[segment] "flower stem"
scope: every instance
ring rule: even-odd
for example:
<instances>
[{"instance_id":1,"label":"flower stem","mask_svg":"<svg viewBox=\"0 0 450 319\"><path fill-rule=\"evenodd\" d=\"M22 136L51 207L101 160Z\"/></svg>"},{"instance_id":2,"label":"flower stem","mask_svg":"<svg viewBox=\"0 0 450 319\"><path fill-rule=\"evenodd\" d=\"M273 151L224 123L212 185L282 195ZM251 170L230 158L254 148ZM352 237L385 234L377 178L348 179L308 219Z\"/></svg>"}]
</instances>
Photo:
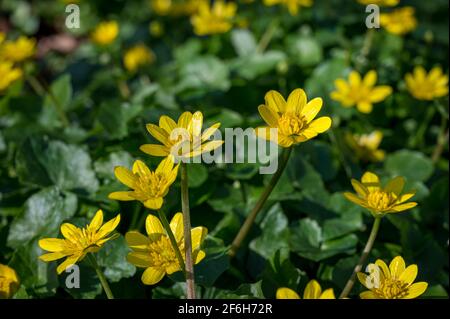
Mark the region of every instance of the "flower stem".
<instances>
[{"instance_id":1,"label":"flower stem","mask_svg":"<svg viewBox=\"0 0 450 319\"><path fill-rule=\"evenodd\" d=\"M175 237L170 227L170 225L168 221L164 212L160 209L161 210L158 210L159 217L162 223L162 224L166 231L170 240L181 269L185 277L186 277L186 273L185 264L183 259L178 245Z\"/></svg>"},{"instance_id":2,"label":"flower stem","mask_svg":"<svg viewBox=\"0 0 450 319\"><path fill-rule=\"evenodd\" d=\"M447 127L447 120L446 118L443 114L441 117L441 124L439 132L437 139L437 141L432 154L432 162L435 163L439 160L441 156L444 149L445 144L447 144L449 137L449 130Z\"/></svg>"},{"instance_id":3,"label":"flower stem","mask_svg":"<svg viewBox=\"0 0 450 319\"><path fill-rule=\"evenodd\" d=\"M371 232L362 254L357 264L354 269L352 274L345 286L339 298L343 298L347 297L351 290L355 282L356 277L358 272L360 272L372 248L376 238L380 225L381 221L381 217L375 217L375 220L373 224Z\"/></svg>"},{"instance_id":4,"label":"flower stem","mask_svg":"<svg viewBox=\"0 0 450 319\"><path fill-rule=\"evenodd\" d=\"M280 21L277 19L273 19L272 21L266 29L259 42L256 49L256 53L260 54L264 52L268 46L274 35L276 30L278 27Z\"/></svg>"},{"instance_id":5,"label":"flower stem","mask_svg":"<svg viewBox=\"0 0 450 319\"><path fill-rule=\"evenodd\" d=\"M108 299L114 299L112 292L104 274L100 268L96 260L96 258L94 254L88 254L87 257L88 260L92 266L94 268L103 288L106 294Z\"/></svg>"},{"instance_id":6,"label":"flower stem","mask_svg":"<svg viewBox=\"0 0 450 319\"><path fill-rule=\"evenodd\" d=\"M269 183L263 193L262 193L255 206L246 219L232 243L229 253L230 258L234 257L237 251L250 230L252 225L263 206L273 190L282 174L286 166L293 148L288 148L283 150L281 157L281 161L276 172L272 177Z\"/></svg>"},{"instance_id":7,"label":"flower stem","mask_svg":"<svg viewBox=\"0 0 450 319\"><path fill-rule=\"evenodd\" d=\"M186 163L181 163L181 195L182 207L184 232L185 250L186 279L187 299L196 299L195 288L194 271L192 253L191 226L190 217L189 201L188 184L188 176L187 167Z\"/></svg>"}]
</instances>

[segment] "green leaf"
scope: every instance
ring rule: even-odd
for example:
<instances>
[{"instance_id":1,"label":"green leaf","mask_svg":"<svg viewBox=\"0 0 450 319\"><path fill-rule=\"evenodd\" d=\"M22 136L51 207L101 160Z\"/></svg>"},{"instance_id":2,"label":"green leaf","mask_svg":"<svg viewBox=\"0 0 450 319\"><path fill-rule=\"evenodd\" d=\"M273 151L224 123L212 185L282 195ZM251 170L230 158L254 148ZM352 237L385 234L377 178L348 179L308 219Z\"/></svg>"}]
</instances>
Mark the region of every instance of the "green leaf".
<instances>
[{"instance_id":1,"label":"green leaf","mask_svg":"<svg viewBox=\"0 0 450 319\"><path fill-rule=\"evenodd\" d=\"M108 280L112 282L118 282L120 279L132 277L136 271L136 267L128 262L126 258L127 254L132 250L128 246L123 236L121 236L116 239L108 241L96 255L98 263L104 270L104 273Z\"/></svg>"},{"instance_id":2,"label":"green leaf","mask_svg":"<svg viewBox=\"0 0 450 319\"><path fill-rule=\"evenodd\" d=\"M246 56L250 55L256 51L257 44L255 39L252 33L247 29L234 29L231 33L231 40L234 48L236 52L239 56Z\"/></svg>"},{"instance_id":3,"label":"green leaf","mask_svg":"<svg viewBox=\"0 0 450 319\"><path fill-rule=\"evenodd\" d=\"M260 76L269 72L275 69L278 63L282 62L286 59L286 55L280 51L271 50L263 53L256 53L238 58L231 63L232 70L237 72L240 76L247 80L253 80Z\"/></svg>"},{"instance_id":4,"label":"green leaf","mask_svg":"<svg viewBox=\"0 0 450 319\"><path fill-rule=\"evenodd\" d=\"M142 110L142 106L138 104L122 103L118 101L109 101L101 104L98 115L98 119L106 131L110 139L122 139L128 135L128 122L139 114Z\"/></svg>"},{"instance_id":5,"label":"green leaf","mask_svg":"<svg viewBox=\"0 0 450 319\"><path fill-rule=\"evenodd\" d=\"M8 247L17 248L24 245L28 242L38 238L49 237L54 237L58 234L60 225L66 220L74 215L77 207L77 197L70 193L61 192L56 186L44 189L33 195L25 202L23 214L15 218L11 225L8 237Z\"/></svg>"},{"instance_id":6,"label":"green leaf","mask_svg":"<svg viewBox=\"0 0 450 319\"><path fill-rule=\"evenodd\" d=\"M90 193L95 192L98 188L98 181L91 166L91 159L88 153L82 148L78 146L66 144L60 141L49 140L46 138L35 137L27 139L18 152L16 159L16 167L19 178L22 183L42 186L55 185L64 190L84 191Z\"/></svg>"},{"instance_id":7,"label":"green leaf","mask_svg":"<svg viewBox=\"0 0 450 319\"><path fill-rule=\"evenodd\" d=\"M401 150L387 156L385 163L385 169L393 176L402 176L411 181L426 181L432 175L433 171L433 165L432 161L421 153L416 151Z\"/></svg>"},{"instance_id":8,"label":"green leaf","mask_svg":"<svg viewBox=\"0 0 450 319\"><path fill-rule=\"evenodd\" d=\"M195 188L200 186L207 180L208 176L208 171L207 169L203 164L199 163L192 163L188 165L188 181L189 187Z\"/></svg>"},{"instance_id":9,"label":"green leaf","mask_svg":"<svg viewBox=\"0 0 450 319\"><path fill-rule=\"evenodd\" d=\"M319 63L323 58L323 53L322 48L319 42L313 37L309 35L290 35L286 40L287 49L289 54L294 62L301 67L306 67L313 66Z\"/></svg>"},{"instance_id":10,"label":"green leaf","mask_svg":"<svg viewBox=\"0 0 450 319\"><path fill-rule=\"evenodd\" d=\"M60 119L58 114L58 110L64 111L69 109L72 98L72 93L71 78L69 74L64 74L57 79L51 84L49 89L50 93L46 94L44 99L43 106L41 113L39 116L38 122L43 126L48 128L52 128L60 126Z\"/></svg>"},{"instance_id":11,"label":"green leaf","mask_svg":"<svg viewBox=\"0 0 450 319\"><path fill-rule=\"evenodd\" d=\"M125 168L131 169L133 162L133 158L128 152L124 151L118 151L108 154L107 156L100 158L94 162L94 168L96 172L98 177L108 179L115 180L114 169L115 167L120 166L127 167Z\"/></svg>"}]
</instances>

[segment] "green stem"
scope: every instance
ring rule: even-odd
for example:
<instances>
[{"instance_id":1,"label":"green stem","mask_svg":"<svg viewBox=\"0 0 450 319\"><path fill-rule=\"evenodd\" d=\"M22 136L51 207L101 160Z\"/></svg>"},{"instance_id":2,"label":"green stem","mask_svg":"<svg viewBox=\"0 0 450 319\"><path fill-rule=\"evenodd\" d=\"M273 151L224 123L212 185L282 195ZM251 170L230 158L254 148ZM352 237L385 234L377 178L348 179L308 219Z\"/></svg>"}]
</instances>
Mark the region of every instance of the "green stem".
<instances>
[{"instance_id":1,"label":"green stem","mask_svg":"<svg viewBox=\"0 0 450 319\"><path fill-rule=\"evenodd\" d=\"M247 217L244 223L241 227L237 235L233 241L229 253L230 258L234 257L237 251L241 245L243 241L249 232L258 214L267 200L276 185L284 170L286 166L293 148L289 147L291 148L284 149L281 157L281 161L276 172L272 177L269 183L264 191L261 195L253 209Z\"/></svg>"},{"instance_id":2,"label":"green stem","mask_svg":"<svg viewBox=\"0 0 450 319\"><path fill-rule=\"evenodd\" d=\"M62 106L50 88L45 88L40 82L37 78L31 75L27 75L26 79L35 92L43 98L46 93L49 98L50 98L54 105L57 113L60 118L61 121L65 127L69 127L70 123L64 110Z\"/></svg>"},{"instance_id":3,"label":"green stem","mask_svg":"<svg viewBox=\"0 0 450 319\"><path fill-rule=\"evenodd\" d=\"M360 272L372 248L376 238L380 225L381 221L381 217L375 217L375 220L373 224L371 232L362 254L357 264L354 269L352 274L345 286L339 298L346 298L350 292L355 282L356 278L358 272Z\"/></svg>"},{"instance_id":4,"label":"green stem","mask_svg":"<svg viewBox=\"0 0 450 319\"><path fill-rule=\"evenodd\" d=\"M261 39L258 44L256 49L256 53L262 53L265 51L269 44L272 39L276 29L277 29L279 23L279 19L273 19L271 23L267 28L261 38Z\"/></svg>"},{"instance_id":5,"label":"green stem","mask_svg":"<svg viewBox=\"0 0 450 319\"><path fill-rule=\"evenodd\" d=\"M181 269L185 277L186 277L186 273L185 264L180 251L178 244L168 221L164 212L160 209L159 211L158 209L158 214L164 228L165 228L166 232L167 233L170 240Z\"/></svg>"},{"instance_id":6,"label":"green stem","mask_svg":"<svg viewBox=\"0 0 450 319\"><path fill-rule=\"evenodd\" d=\"M372 28L367 31L365 36L363 45L359 54L357 58L356 65L357 63L357 69L362 72L363 67L367 60L367 58L370 53L372 46L375 29L372 29Z\"/></svg>"},{"instance_id":7,"label":"green stem","mask_svg":"<svg viewBox=\"0 0 450 319\"><path fill-rule=\"evenodd\" d=\"M441 124L439 132L437 139L436 145L433 151L432 156L432 162L435 163L439 160L441 156L444 149L444 145L447 144L449 136L449 130L447 127L447 120L445 116L441 114Z\"/></svg>"},{"instance_id":8,"label":"green stem","mask_svg":"<svg viewBox=\"0 0 450 319\"><path fill-rule=\"evenodd\" d=\"M94 254L88 254L86 257L91 264L92 266L95 270L103 288L106 294L108 299L114 299L114 297L105 276L104 275L97 262Z\"/></svg>"},{"instance_id":9,"label":"green stem","mask_svg":"<svg viewBox=\"0 0 450 319\"><path fill-rule=\"evenodd\" d=\"M187 167L186 163L181 163L181 195L182 207L184 232L185 248L185 259L187 299L196 299L195 289L194 268L192 254L191 224L190 219L189 199L188 184L188 176Z\"/></svg>"},{"instance_id":10,"label":"green stem","mask_svg":"<svg viewBox=\"0 0 450 319\"><path fill-rule=\"evenodd\" d=\"M424 118L414 137L412 145L412 148L414 148L422 146L425 138L425 134L428 127L429 129L429 124L434 116L436 111L436 108L432 107L428 107Z\"/></svg>"}]
</instances>

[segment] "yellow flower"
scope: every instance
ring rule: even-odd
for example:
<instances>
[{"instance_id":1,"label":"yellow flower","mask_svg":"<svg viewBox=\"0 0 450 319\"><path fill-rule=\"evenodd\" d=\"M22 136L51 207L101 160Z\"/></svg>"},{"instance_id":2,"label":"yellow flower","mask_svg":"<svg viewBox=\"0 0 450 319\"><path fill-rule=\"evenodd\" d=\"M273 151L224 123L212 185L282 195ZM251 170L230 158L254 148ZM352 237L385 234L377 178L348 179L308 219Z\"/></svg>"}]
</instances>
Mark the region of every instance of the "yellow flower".
<instances>
[{"instance_id":1,"label":"yellow flower","mask_svg":"<svg viewBox=\"0 0 450 319\"><path fill-rule=\"evenodd\" d=\"M18 289L20 285L18 276L17 275L16 271L8 266L1 264L0 265L0 299L8 299L12 297Z\"/></svg>"},{"instance_id":2,"label":"yellow flower","mask_svg":"<svg viewBox=\"0 0 450 319\"><path fill-rule=\"evenodd\" d=\"M95 29L91 34L91 40L95 43L101 45L107 45L111 43L117 38L119 31L119 27L117 22L115 21L109 21L107 22L103 22L97 25Z\"/></svg>"},{"instance_id":3,"label":"yellow flower","mask_svg":"<svg viewBox=\"0 0 450 319\"><path fill-rule=\"evenodd\" d=\"M191 22L194 28L194 33L200 36L205 35L213 34L224 33L228 32L232 27L232 19L235 15L237 10L237 5L232 2L226 3L222 0L217 0L210 6L208 2L205 2L200 5L198 12L191 17Z\"/></svg>"},{"instance_id":4,"label":"yellow flower","mask_svg":"<svg viewBox=\"0 0 450 319\"><path fill-rule=\"evenodd\" d=\"M39 245L42 249L50 252L38 257L43 261L48 262L67 257L64 262L57 267L58 274L60 274L69 267L80 261L85 257L87 253L94 253L100 250L107 241L117 238L117 234L110 235L118 225L120 221L120 214L103 225L103 214L102 210L98 210L90 224L83 228L79 228L69 223L65 223L61 225L61 232L65 239L55 238L47 238L39 240Z\"/></svg>"},{"instance_id":5,"label":"yellow flower","mask_svg":"<svg viewBox=\"0 0 450 319\"><path fill-rule=\"evenodd\" d=\"M322 289L319 283L315 280L310 280L305 289L303 295L303 299L336 299L332 288L327 289L322 292ZM276 299L301 299L299 295L294 291L288 288L279 288L276 293Z\"/></svg>"},{"instance_id":6,"label":"yellow flower","mask_svg":"<svg viewBox=\"0 0 450 319\"><path fill-rule=\"evenodd\" d=\"M7 41L2 44L0 48L0 58L6 60L13 62L21 62L31 57L35 54L36 48L36 40L32 38L28 38L24 36L20 36L19 38L14 41Z\"/></svg>"},{"instance_id":7,"label":"yellow flower","mask_svg":"<svg viewBox=\"0 0 450 319\"><path fill-rule=\"evenodd\" d=\"M402 35L410 32L414 30L417 26L417 21L414 15L415 13L415 8L407 6L409 7L400 8L388 13L384 13L380 14L380 25L384 28L390 33L398 35Z\"/></svg>"},{"instance_id":8,"label":"yellow flower","mask_svg":"<svg viewBox=\"0 0 450 319\"><path fill-rule=\"evenodd\" d=\"M177 122L167 116L161 116L159 122L159 126L152 124L147 124L146 127L149 133L162 144L146 144L141 146L140 150L152 156L166 156L170 154L176 157L183 157L185 158L194 157L213 150L219 147L223 144L222 140L207 141L215 132L220 127L220 123L216 123L207 129L202 133L203 119L203 115L199 110L193 114L189 112L184 112L179 118Z\"/></svg>"},{"instance_id":9,"label":"yellow flower","mask_svg":"<svg viewBox=\"0 0 450 319\"><path fill-rule=\"evenodd\" d=\"M313 0L264 0L264 5L268 6L272 6L281 4L287 7L289 11L290 14L294 16L298 14L300 7L311 7L313 4Z\"/></svg>"},{"instance_id":10,"label":"yellow flower","mask_svg":"<svg viewBox=\"0 0 450 319\"><path fill-rule=\"evenodd\" d=\"M371 134L354 135L350 133L346 134L346 138L347 142L350 147L354 152L357 157L365 161L371 161L375 162L383 160L385 156L385 152L378 149L383 137L382 131L377 130L370 133Z\"/></svg>"},{"instance_id":11,"label":"yellow flower","mask_svg":"<svg viewBox=\"0 0 450 319\"><path fill-rule=\"evenodd\" d=\"M12 62L6 61L5 61L0 62L0 92L8 88L11 84L22 76L22 70L18 68L14 68Z\"/></svg>"},{"instance_id":12,"label":"yellow flower","mask_svg":"<svg viewBox=\"0 0 450 319\"><path fill-rule=\"evenodd\" d=\"M150 3L151 8L159 15L165 16L166 15L176 16L185 15L191 15L197 12L201 4L209 2L209 0L181 0L177 1L169 0L151 0Z\"/></svg>"},{"instance_id":13,"label":"yellow flower","mask_svg":"<svg viewBox=\"0 0 450 319\"><path fill-rule=\"evenodd\" d=\"M434 100L432 99L448 95L448 76L443 73L441 67L435 67L427 74L424 68L420 66L416 66L412 74L409 73L405 75L405 79L408 90L413 97L420 100Z\"/></svg>"},{"instance_id":14,"label":"yellow flower","mask_svg":"<svg viewBox=\"0 0 450 319\"><path fill-rule=\"evenodd\" d=\"M398 256L393 259L388 267L385 262L379 259L373 264L369 264L370 276L360 272L357 275L360 282L370 291L365 291L360 294L360 299L411 299L416 298L425 292L428 286L427 282L421 282L413 283L417 276L418 272L418 267L414 264L406 267L405 262L401 256Z\"/></svg>"},{"instance_id":15,"label":"yellow flower","mask_svg":"<svg viewBox=\"0 0 450 319\"><path fill-rule=\"evenodd\" d=\"M304 142L328 130L331 126L331 118L327 117L322 117L314 119L321 109L323 102L321 98L315 98L308 102L306 94L303 89L296 89L290 93L287 102L280 93L274 90L267 92L265 96L265 105L260 105L258 108L259 113L268 126L257 128L256 133L259 137L273 141L286 148L299 143ZM274 140L274 136L270 134L270 128L278 129L277 140Z\"/></svg>"},{"instance_id":16,"label":"yellow flower","mask_svg":"<svg viewBox=\"0 0 450 319\"><path fill-rule=\"evenodd\" d=\"M375 85L377 81L377 72L373 70L367 73L362 80L360 73L353 71L349 74L348 82L344 79L340 78L335 80L336 91L333 91L330 95L332 99L341 103L345 107L351 107L356 106L359 111L363 113L370 113L373 107L372 103L377 103L382 101L392 93L392 88L386 85L376 86Z\"/></svg>"},{"instance_id":17,"label":"yellow flower","mask_svg":"<svg viewBox=\"0 0 450 319\"><path fill-rule=\"evenodd\" d=\"M399 4L400 0L358 0L358 2L364 5L368 5L372 4L380 6L395 6Z\"/></svg>"},{"instance_id":18,"label":"yellow flower","mask_svg":"<svg viewBox=\"0 0 450 319\"><path fill-rule=\"evenodd\" d=\"M147 285L153 285L159 282L163 278L165 274L171 274L181 270L178 260L169 238L159 219L152 215L148 215L146 222L146 230L148 237L136 231L131 231L127 233L125 237L128 244L133 251L128 254L127 260L137 267L146 268L141 278L143 283ZM196 227L191 229L192 243L192 255L196 265L205 257L205 252L201 249L201 245L206 236L208 231L205 227ZM185 259L183 218L182 213L176 213L170 222L170 226L182 255Z\"/></svg>"},{"instance_id":19,"label":"yellow flower","mask_svg":"<svg viewBox=\"0 0 450 319\"><path fill-rule=\"evenodd\" d=\"M143 203L148 209L160 209L163 203L163 198L167 195L170 186L175 180L177 176L179 165L174 166L173 156L169 156L160 163L155 171L151 171L142 161L136 160L131 171L124 167L119 166L115 168L115 175L118 180L133 190L131 191L120 191L109 194L110 199L125 201L137 200Z\"/></svg>"},{"instance_id":20,"label":"yellow flower","mask_svg":"<svg viewBox=\"0 0 450 319\"><path fill-rule=\"evenodd\" d=\"M153 63L155 59L155 56L153 52L143 44L140 44L133 47L126 51L123 60L125 66L128 71L134 72L141 66Z\"/></svg>"},{"instance_id":21,"label":"yellow flower","mask_svg":"<svg viewBox=\"0 0 450 319\"><path fill-rule=\"evenodd\" d=\"M0 30L0 43L1 45L6 37L6 35L2 32Z\"/></svg>"},{"instance_id":22,"label":"yellow flower","mask_svg":"<svg viewBox=\"0 0 450 319\"><path fill-rule=\"evenodd\" d=\"M415 195L415 190L408 193L402 193L404 187L405 181L403 177L397 177L389 181L384 188L381 187L379 177L375 174L367 171L362 177L361 182L354 179L351 180L352 185L357 194L347 192L343 193L346 198L354 203L370 210L372 214L378 216L390 213L396 213L407 210L416 206L416 202L405 202Z\"/></svg>"}]
</instances>

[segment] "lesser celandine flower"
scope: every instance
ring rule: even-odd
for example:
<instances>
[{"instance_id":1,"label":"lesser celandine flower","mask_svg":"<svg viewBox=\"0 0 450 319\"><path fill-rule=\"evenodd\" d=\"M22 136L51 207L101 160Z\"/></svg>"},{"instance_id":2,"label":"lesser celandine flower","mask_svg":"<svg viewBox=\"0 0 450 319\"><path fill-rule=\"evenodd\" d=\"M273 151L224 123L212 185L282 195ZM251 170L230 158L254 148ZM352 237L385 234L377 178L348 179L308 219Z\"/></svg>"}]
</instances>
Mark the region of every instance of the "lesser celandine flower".
<instances>
[{"instance_id":1,"label":"lesser celandine flower","mask_svg":"<svg viewBox=\"0 0 450 319\"><path fill-rule=\"evenodd\" d=\"M359 111L363 113L370 113L373 107L372 103L377 103L382 101L392 93L392 88L386 85L376 86L375 85L377 81L377 74L375 70L370 71L362 78L358 72L354 71L351 72L347 81L341 78L335 80L336 91L331 92L331 98L341 103L345 107L351 107L356 106Z\"/></svg>"},{"instance_id":2,"label":"lesser celandine flower","mask_svg":"<svg viewBox=\"0 0 450 319\"><path fill-rule=\"evenodd\" d=\"M315 280L310 280L306 286L303 295L303 299L336 299L332 288L327 289L323 292L319 283ZM301 299L297 293L291 289L287 288L279 288L276 293L276 299Z\"/></svg>"},{"instance_id":3,"label":"lesser celandine flower","mask_svg":"<svg viewBox=\"0 0 450 319\"><path fill-rule=\"evenodd\" d=\"M14 67L12 62L7 61L3 61L1 62L0 63L0 93L4 90L8 88L11 84L20 78L21 78L22 74L22 70Z\"/></svg>"},{"instance_id":4,"label":"lesser celandine flower","mask_svg":"<svg viewBox=\"0 0 450 319\"><path fill-rule=\"evenodd\" d=\"M288 96L287 102L279 92L272 90L265 94L265 105L260 105L258 108L259 113L268 126L257 128L256 133L259 137L272 140L281 146L287 148L291 146L308 140L328 130L331 126L331 117L325 117L315 118L321 109L323 102L321 98L315 98L308 102L306 94L303 89L296 89ZM274 136L270 134L270 128L274 128L278 129L277 140L273 140Z\"/></svg>"},{"instance_id":5,"label":"lesser celandine flower","mask_svg":"<svg viewBox=\"0 0 450 319\"><path fill-rule=\"evenodd\" d=\"M1 45L6 37L6 35L2 32L0 30L0 45Z\"/></svg>"},{"instance_id":6,"label":"lesser celandine flower","mask_svg":"<svg viewBox=\"0 0 450 319\"><path fill-rule=\"evenodd\" d=\"M146 231L148 235L147 237L136 231L131 231L127 233L125 237L128 244L133 251L128 254L127 260L137 267L146 268L142 276L142 282L147 285L153 285L157 283L167 274L171 274L181 270L180 264L166 231L158 218L152 215L148 215L146 222ZM195 227L191 229L192 243L192 252L193 260L195 264L199 263L205 256L205 252L201 249L201 245L207 234L207 229L204 227ZM183 217L182 213L176 213L170 222L170 226L182 256L185 258Z\"/></svg>"},{"instance_id":7,"label":"lesser celandine flower","mask_svg":"<svg viewBox=\"0 0 450 319\"><path fill-rule=\"evenodd\" d=\"M417 21L415 17L415 9L412 7L404 7L402 8L396 9L389 13L384 13L380 14L380 25L390 33L398 35L403 35L412 31L417 27Z\"/></svg>"},{"instance_id":8,"label":"lesser celandine flower","mask_svg":"<svg viewBox=\"0 0 450 319\"><path fill-rule=\"evenodd\" d=\"M131 72L136 72L139 67L153 63L155 59L155 55L149 48L142 44L139 44L127 50L124 55L123 62L127 70Z\"/></svg>"},{"instance_id":9,"label":"lesser celandine flower","mask_svg":"<svg viewBox=\"0 0 450 319\"><path fill-rule=\"evenodd\" d=\"M12 268L6 265L0 264L0 299L8 299L12 297L18 289L20 284L19 279L15 270Z\"/></svg>"},{"instance_id":10,"label":"lesser celandine flower","mask_svg":"<svg viewBox=\"0 0 450 319\"><path fill-rule=\"evenodd\" d=\"M371 172L366 172L362 177L361 182L354 179L351 180L352 185L356 192L356 194L345 192L344 195L347 199L367 209L375 216L382 216L388 213L396 213L410 209L416 206L417 202L406 202L415 195L415 191L404 193L403 192L405 181L403 177L395 177L387 183L385 187L382 187L378 176Z\"/></svg>"},{"instance_id":11,"label":"lesser celandine flower","mask_svg":"<svg viewBox=\"0 0 450 319\"><path fill-rule=\"evenodd\" d=\"M368 134L360 134L362 135L348 133L345 135L348 144L352 150L355 154L357 158L361 159L364 161L370 161L375 162L383 160L385 156L385 151L378 149L383 137L383 135L381 131L376 130Z\"/></svg>"},{"instance_id":12,"label":"lesser celandine flower","mask_svg":"<svg viewBox=\"0 0 450 319\"><path fill-rule=\"evenodd\" d=\"M191 22L194 28L194 33L200 36L213 34L226 33L232 28L232 20L236 14L237 8L236 3L232 2L227 3L222 0L216 0L212 5L207 2L201 3L198 9L198 12L191 17Z\"/></svg>"},{"instance_id":13,"label":"lesser celandine flower","mask_svg":"<svg viewBox=\"0 0 450 319\"><path fill-rule=\"evenodd\" d=\"M426 70L422 66L418 66L414 68L413 74L409 73L405 75L405 80L408 90L413 97L419 100L431 100L448 95L448 76L443 73L441 67L435 67L427 74Z\"/></svg>"},{"instance_id":14,"label":"lesser celandine flower","mask_svg":"<svg viewBox=\"0 0 450 319\"><path fill-rule=\"evenodd\" d=\"M116 167L114 171L117 178L124 184L132 189L132 191L120 191L109 194L110 199L125 201L137 200L143 203L148 209L160 209L163 203L163 198L167 195L170 186L175 180L177 176L179 165L174 166L174 161L173 156L169 156L160 163L155 171L151 171L142 161L136 160L133 165L132 171L124 167Z\"/></svg>"},{"instance_id":15,"label":"lesser celandine flower","mask_svg":"<svg viewBox=\"0 0 450 319\"><path fill-rule=\"evenodd\" d=\"M96 26L95 30L91 33L91 40L95 43L99 45L107 45L111 43L117 38L119 31L119 26L117 22L115 21L105 21L107 22L102 22Z\"/></svg>"},{"instance_id":16,"label":"lesser celandine flower","mask_svg":"<svg viewBox=\"0 0 450 319\"><path fill-rule=\"evenodd\" d=\"M291 15L297 15L299 11L300 7L311 7L313 4L313 0L264 0L264 5L268 6L279 5L283 5L287 7Z\"/></svg>"},{"instance_id":17,"label":"lesser celandine flower","mask_svg":"<svg viewBox=\"0 0 450 319\"><path fill-rule=\"evenodd\" d=\"M34 56L36 49L36 40L32 38L28 38L24 36L21 36L15 40L5 41L0 47L0 58L8 61L15 62L21 62L26 60Z\"/></svg>"},{"instance_id":18,"label":"lesser celandine flower","mask_svg":"<svg viewBox=\"0 0 450 319\"><path fill-rule=\"evenodd\" d=\"M60 274L72 265L82 260L89 253L94 253L100 250L105 243L110 240L116 238L118 234L111 235L120 222L120 214L103 225L103 214L102 210L98 210L90 224L83 228L79 228L74 225L69 223L65 223L61 225L61 232L65 239L55 238L47 238L39 240L39 245L42 249L50 252L38 257L43 261L48 262L67 257L64 262L57 267L58 274Z\"/></svg>"},{"instance_id":19,"label":"lesser celandine flower","mask_svg":"<svg viewBox=\"0 0 450 319\"><path fill-rule=\"evenodd\" d=\"M144 152L153 156L166 156L170 154L177 157L194 157L206 152L210 152L223 144L222 140L207 141L221 125L218 122L202 132L203 120L203 115L199 110L193 114L190 112L184 112L179 118L177 122L167 116L161 116L159 120L159 126L152 124L147 124L146 127L149 133L162 144L145 144L139 148Z\"/></svg>"},{"instance_id":20,"label":"lesser celandine flower","mask_svg":"<svg viewBox=\"0 0 450 319\"><path fill-rule=\"evenodd\" d=\"M388 267L384 261L379 259L373 264L369 264L370 275L359 272L357 275L360 282L369 290L361 293L359 298L366 299L411 299L416 298L425 292L428 286L427 282L420 282L414 283L418 273L418 267L414 264L406 267L404 259L400 256L396 256L391 262Z\"/></svg>"},{"instance_id":21,"label":"lesser celandine flower","mask_svg":"<svg viewBox=\"0 0 450 319\"><path fill-rule=\"evenodd\" d=\"M370 5L372 4L380 6L395 6L399 4L400 0L358 0L358 2L364 5Z\"/></svg>"}]
</instances>

